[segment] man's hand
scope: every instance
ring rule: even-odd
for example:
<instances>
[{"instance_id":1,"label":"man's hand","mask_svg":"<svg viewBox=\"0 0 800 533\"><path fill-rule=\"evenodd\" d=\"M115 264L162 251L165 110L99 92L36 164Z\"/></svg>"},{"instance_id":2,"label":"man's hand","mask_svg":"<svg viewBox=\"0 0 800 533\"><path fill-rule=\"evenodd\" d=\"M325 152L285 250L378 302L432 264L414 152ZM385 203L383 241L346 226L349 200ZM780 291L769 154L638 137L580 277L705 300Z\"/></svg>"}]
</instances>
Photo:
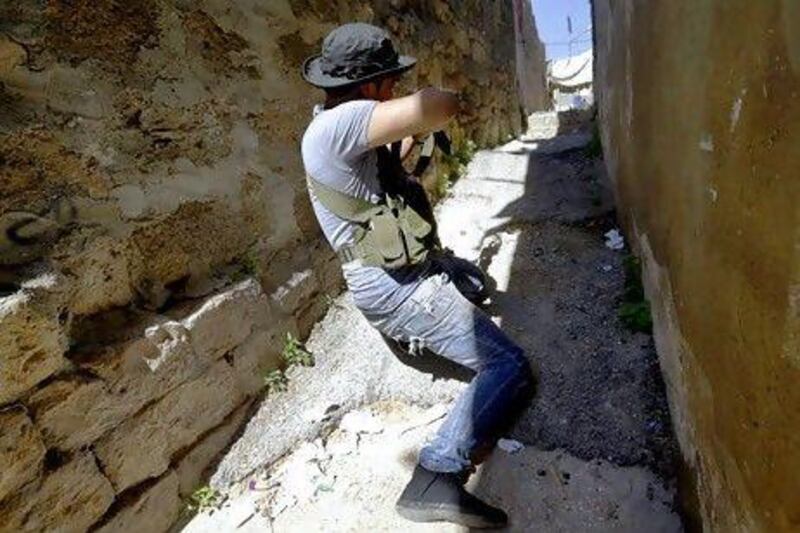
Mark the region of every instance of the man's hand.
<instances>
[{"instance_id":1,"label":"man's hand","mask_svg":"<svg viewBox=\"0 0 800 533\"><path fill-rule=\"evenodd\" d=\"M459 102L455 92L428 87L408 96L378 103L372 114L367 133L369 145L373 147L394 142L415 135L440 129L458 112Z\"/></svg>"},{"instance_id":2,"label":"man's hand","mask_svg":"<svg viewBox=\"0 0 800 533\"><path fill-rule=\"evenodd\" d=\"M416 135L407 137L402 140L400 152L400 158L403 162L410 154L413 148L413 146L419 142L418 140L421 135Z\"/></svg>"}]
</instances>

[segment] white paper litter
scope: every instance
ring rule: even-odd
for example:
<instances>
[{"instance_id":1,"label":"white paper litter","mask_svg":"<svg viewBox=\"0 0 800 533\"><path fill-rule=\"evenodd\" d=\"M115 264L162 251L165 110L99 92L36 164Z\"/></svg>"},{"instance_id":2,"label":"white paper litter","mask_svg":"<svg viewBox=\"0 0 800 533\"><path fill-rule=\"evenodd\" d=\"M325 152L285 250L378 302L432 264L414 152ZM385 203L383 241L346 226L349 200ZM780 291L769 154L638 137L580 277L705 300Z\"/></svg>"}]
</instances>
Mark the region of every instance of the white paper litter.
<instances>
[{"instance_id":1,"label":"white paper litter","mask_svg":"<svg viewBox=\"0 0 800 533\"><path fill-rule=\"evenodd\" d=\"M511 439L502 439L502 438L498 440L497 445L500 449L510 454L516 453L522 450L524 446L521 442Z\"/></svg>"},{"instance_id":2,"label":"white paper litter","mask_svg":"<svg viewBox=\"0 0 800 533\"><path fill-rule=\"evenodd\" d=\"M624 248L625 244L624 238L621 234L618 229L613 229L605 233L606 240L605 243L606 247L613 250L620 250Z\"/></svg>"}]
</instances>

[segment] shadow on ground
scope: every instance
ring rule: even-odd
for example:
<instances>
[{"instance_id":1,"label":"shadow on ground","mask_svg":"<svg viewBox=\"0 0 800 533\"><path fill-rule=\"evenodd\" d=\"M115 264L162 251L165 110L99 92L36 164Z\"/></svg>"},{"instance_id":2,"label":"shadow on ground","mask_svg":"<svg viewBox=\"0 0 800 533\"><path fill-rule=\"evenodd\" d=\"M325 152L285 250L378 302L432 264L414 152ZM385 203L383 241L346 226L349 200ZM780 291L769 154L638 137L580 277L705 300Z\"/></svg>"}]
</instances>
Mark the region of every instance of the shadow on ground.
<instances>
[{"instance_id":1,"label":"shadow on ground","mask_svg":"<svg viewBox=\"0 0 800 533\"><path fill-rule=\"evenodd\" d=\"M585 132L547 140L511 143L500 149L507 154L528 158L522 189L493 216L497 224L487 228L481 239L478 261L496 280L497 287L490 313L499 319L503 329L523 346L538 375L538 394L510 432L509 437L542 450L562 450L585 461L602 460L617 466L642 466L653 471L667 484L673 483L677 466L677 447L673 437L665 391L651 334L627 332L617 315L624 288L623 251L609 250L604 243L604 233L615 227L612 195L601 161L588 155ZM508 471L509 461L489 462L480 474L486 485L495 485L498 476L549 476L565 487L564 474L540 467L519 475ZM475 177L467 189L492 191L494 206L503 194L497 189L515 184L513 177L498 183L494 173ZM466 193L465 203L481 204L474 194ZM490 494L498 487L479 487L478 491Z\"/></svg>"}]
</instances>

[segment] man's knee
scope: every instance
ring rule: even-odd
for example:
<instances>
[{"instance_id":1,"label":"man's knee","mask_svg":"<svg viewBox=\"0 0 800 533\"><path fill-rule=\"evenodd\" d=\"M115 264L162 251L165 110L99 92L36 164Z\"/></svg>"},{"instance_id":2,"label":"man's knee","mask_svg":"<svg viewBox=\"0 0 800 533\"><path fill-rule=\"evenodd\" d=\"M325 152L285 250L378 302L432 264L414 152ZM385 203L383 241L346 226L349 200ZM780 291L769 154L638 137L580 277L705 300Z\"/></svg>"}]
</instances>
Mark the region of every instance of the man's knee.
<instances>
[{"instance_id":1,"label":"man's knee","mask_svg":"<svg viewBox=\"0 0 800 533\"><path fill-rule=\"evenodd\" d=\"M536 386L536 380L532 365L525 355L524 351L520 349L512 354L509 360L514 372L514 378L521 396L529 397L534 394Z\"/></svg>"}]
</instances>

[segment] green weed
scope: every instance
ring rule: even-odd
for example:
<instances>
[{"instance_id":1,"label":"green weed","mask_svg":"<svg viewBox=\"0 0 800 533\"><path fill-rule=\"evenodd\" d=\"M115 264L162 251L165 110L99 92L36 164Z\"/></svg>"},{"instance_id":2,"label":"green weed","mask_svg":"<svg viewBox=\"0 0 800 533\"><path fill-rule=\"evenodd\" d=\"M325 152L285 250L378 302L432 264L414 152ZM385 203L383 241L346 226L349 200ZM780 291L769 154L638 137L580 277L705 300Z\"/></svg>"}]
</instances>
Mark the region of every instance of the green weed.
<instances>
[{"instance_id":1,"label":"green weed","mask_svg":"<svg viewBox=\"0 0 800 533\"><path fill-rule=\"evenodd\" d=\"M641 263L635 256L629 255L623 261L625 276L625 284L622 302L618 311L618 316L625 327L631 331L647 333L652 333L652 320L649 303L646 299L641 279Z\"/></svg>"},{"instance_id":2,"label":"green weed","mask_svg":"<svg viewBox=\"0 0 800 533\"><path fill-rule=\"evenodd\" d=\"M265 373L263 377L263 383L268 393L285 392L288 388L289 381L285 370L294 366L300 366L309 367L314 366L315 362L314 356L305 347L291 332L287 332L285 338L283 349L281 354L283 361L282 368L277 369L273 369Z\"/></svg>"},{"instance_id":3,"label":"green weed","mask_svg":"<svg viewBox=\"0 0 800 533\"><path fill-rule=\"evenodd\" d=\"M590 158L595 159L603 157L603 151L602 142L597 122L594 122L592 126L592 137L585 149L586 155Z\"/></svg>"},{"instance_id":4,"label":"green weed","mask_svg":"<svg viewBox=\"0 0 800 533\"><path fill-rule=\"evenodd\" d=\"M231 281L236 282L241 281L249 277L257 276L260 270L257 250L254 248L249 248L238 261L238 268L231 276Z\"/></svg>"},{"instance_id":5,"label":"green weed","mask_svg":"<svg viewBox=\"0 0 800 533\"><path fill-rule=\"evenodd\" d=\"M314 357L297 338L295 338L291 332L287 332L282 354L282 356L287 366L305 366L307 367L314 366Z\"/></svg>"},{"instance_id":6,"label":"green weed","mask_svg":"<svg viewBox=\"0 0 800 533\"><path fill-rule=\"evenodd\" d=\"M441 161L444 170L438 174L436 182L436 194L440 198L446 195L450 187L464 174L469 163L477 150L477 146L473 140L469 139L452 151L451 155L443 155Z\"/></svg>"},{"instance_id":7,"label":"green weed","mask_svg":"<svg viewBox=\"0 0 800 533\"><path fill-rule=\"evenodd\" d=\"M213 512L220 509L226 498L226 497L214 488L207 486L202 486L194 491L189 497L186 506L187 510L192 513Z\"/></svg>"},{"instance_id":8,"label":"green weed","mask_svg":"<svg viewBox=\"0 0 800 533\"><path fill-rule=\"evenodd\" d=\"M264 385L268 392L272 393L277 392L285 392L288 388L288 379L284 372L280 369L272 369L264 375Z\"/></svg>"}]
</instances>

